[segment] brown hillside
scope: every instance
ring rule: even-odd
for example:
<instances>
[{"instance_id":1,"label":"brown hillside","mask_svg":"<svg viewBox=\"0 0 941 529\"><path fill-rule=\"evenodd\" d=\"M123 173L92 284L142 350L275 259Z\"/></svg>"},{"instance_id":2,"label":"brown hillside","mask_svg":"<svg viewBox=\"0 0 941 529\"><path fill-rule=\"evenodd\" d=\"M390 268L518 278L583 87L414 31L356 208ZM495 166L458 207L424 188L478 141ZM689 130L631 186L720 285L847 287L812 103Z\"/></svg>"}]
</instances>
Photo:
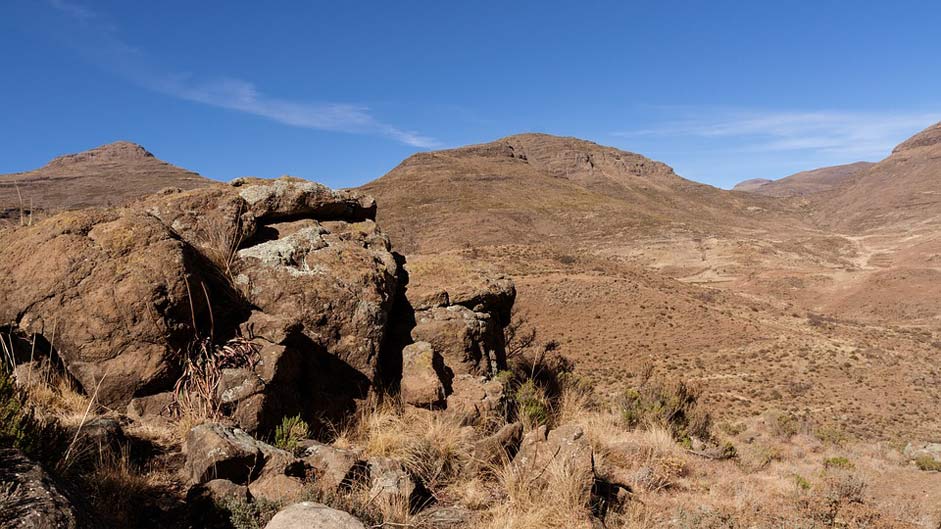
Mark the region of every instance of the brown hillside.
<instances>
[{"instance_id":1,"label":"brown hillside","mask_svg":"<svg viewBox=\"0 0 941 529\"><path fill-rule=\"evenodd\" d=\"M822 218L826 224L842 231L856 231L895 226L905 229L916 224L937 224L941 211L941 122L924 130L896 147L889 156L862 174L855 183L843 192L821 204Z\"/></svg>"},{"instance_id":2,"label":"brown hillside","mask_svg":"<svg viewBox=\"0 0 941 529\"><path fill-rule=\"evenodd\" d=\"M573 240L590 241L637 236L667 229L693 233L709 233L749 227L764 221L775 204L728 192L681 178L667 165L632 153L582 140L541 134L520 134L489 143L411 156L383 177L359 188L375 197L380 205L378 220L388 227L397 246L405 252L425 252L479 245L544 242L570 244Z\"/></svg>"},{"instance_id":3,"label":"brown hillside","mask_svg":"<svg viewBox=\"0 0 941 529\"><path fill-rule=\"evenodd\" d=\"M94 206L119 205L166 188L194 189L212 182L198 174L160 160L141 146L130 142L119 141L82 152L57 157L41 168L32 171L0 175L0 217L18 217L20 209L39 211L54 211Z\"/></svg>"},{"instance_id":4,"label":"brown hillside","mask_svg":"<svg viewBox=\"0 0 941 529\"><path fill-rule=\"evenodd\" d=\"M740 182L733 187L733 191L752 192L757 190L766 184L771 183L772 180L760 178L751 179Z\"/></svg>"},{"instance_id":5,"label":"brown hillside","mask_svg":"<svg viewBox=\"0 0 941 529\"><path fill-rule=\"evenodd\" d=\"M734 190L752 192L768 196L781 197L803 196L846 187L853 184L863 173L875 164L868 162L858 162L849 164L827 167L801 172L776 180L769 180L757 179L744 181L735 186Z\"/></svg>"}]
</instances>

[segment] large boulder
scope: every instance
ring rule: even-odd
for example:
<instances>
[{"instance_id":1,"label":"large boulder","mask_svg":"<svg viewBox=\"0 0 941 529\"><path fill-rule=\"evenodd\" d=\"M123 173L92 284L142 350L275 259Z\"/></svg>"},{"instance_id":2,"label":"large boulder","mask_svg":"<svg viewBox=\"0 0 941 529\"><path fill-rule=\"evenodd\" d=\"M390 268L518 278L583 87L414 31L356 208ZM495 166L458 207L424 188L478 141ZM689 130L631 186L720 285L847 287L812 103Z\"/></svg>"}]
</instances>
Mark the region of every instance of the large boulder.
<instances>
[{"instance_id":1,"label":"large boulder","mask_svg":"<svg viewBox=\"0 0 941 529\"><path fill-rule=\"evenodd\" d=\"M389 239L374 224L375 201L369 197L348 191L333 191L319 184L288 177L272 180L240 179L227 186L218 186L147 199L138 205L180 233L182 238L208 255L227 272L254 312L241 330L275 345L285 345L301 354L308 394L299 395L297 400L349 408L345 400L335 398L339 393L362 398L375 381L386 325L395 294L398 265L391 252ZM255 398L251 409L261 408L261 398ZM281 406L289 413L291 406Z\"/></svg>"},{"instance_id":2,"label":"large boulder","mask_svg":"<svg viewBox=\"0 0 941 529\"><path fill-rule=\"evenodd\" d=\"M373 222L376 201L356 192L334 191L315 183L287 177L276 180L245 179L189 191L162 192L121 208L65 212L28 227L0 232L0 322L52 338L68 370L89 394L97 390L97 400L108 407L122 407L134 400L170 391L182 372L186 352L211 340L219 344L241 332L258 339L267 373L226 372L222 397L226 410L248 431L268 430L283 416L306 412L311 418L330 405L348 411L353 400L364 397L375 381L388 315L396 292L397 266L388 239ZM147 400L135 400L135 414L163 415Z\"/></svg>"},{"instance_id":3,"label":"large boulder","mask_svg":"<svg viewBox=\"0 0 941 529\"><path fill-rule=\"evenodd\" d=\"M69 500L61 493L48 474L37 464L30 460L18 450L5 448L0 450L0 526L11 529L44 529L48 528L67 529L74 529L78 526L75 510Z\"/></svg>"},{"instance_id":4,"label":"large boulder","mask_svg":"<svg viewBox=\"0 0 941 529\"><path fill-rule=\"evenodd\" d=\"M54 337L54 345L69 371L89 394L97 389L97 400L107 406L127 404L132 398L171 388L179 373L179 352L200 335L209 336L211 322L222 324L230 319L235 296L216 269L193 247L156 218L139 210L85 210L63 213L32 226L0 232L0 247L5 248L0 270L0 322L16 322L24 332Z\"/></svg>"},{"instance_id":5,"label":"large boulder","mask_svg":"<svg viewBox=\"0 0 941 529\"><path fill-rule=\"evenodd\" d=\"M303 502L291 505L276 514L265 527L265 529L365 529L365 525L348 513L334 509L322 504L310 502Z\"/></svg>"}]
</instances>

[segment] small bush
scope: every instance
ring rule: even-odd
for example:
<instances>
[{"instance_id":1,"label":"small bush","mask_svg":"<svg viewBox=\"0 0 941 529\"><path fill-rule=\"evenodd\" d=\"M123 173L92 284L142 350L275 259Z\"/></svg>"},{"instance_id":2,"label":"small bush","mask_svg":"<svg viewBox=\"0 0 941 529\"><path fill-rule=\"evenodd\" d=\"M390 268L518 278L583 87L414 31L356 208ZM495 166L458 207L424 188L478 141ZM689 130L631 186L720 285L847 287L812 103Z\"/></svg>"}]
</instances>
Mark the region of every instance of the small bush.
<instances>
[{"instance_id":1,"label":"small bush","mask_svg":"<svg viewBox=\"0 0 941 529\"><path fill-rule=\"evenodd\" d=\"M281 508L281 504L262 499L257 499L251 502L241 499L229 499L220 506L228 513L229 521L233 529L263 529L268 523Z\"/></svg>"},{"instance_id":2,"label":"small bush","mask_svg":"<svg viewBox=\"0 0 941 529\"><path fill-rule=\"evenodd\" d=\"M627 427L635 428L646 423L654 423L661 424L669 428L677 440L689 442L693 438L707 440L711 439L711 416L699 407L700 391L682 381L664 384L645 379L639 387L626 389L620 399L619 406L621 417Z\"/></svg>"},{"instance_id":3,"label":"small bush","mask_svg":"<svg viewBox=\"0 0 941 529\"><path fill-rule=\"evenodd\" d=\"M795 435L800 431L801 424L799 419L791 413L783 412L769 414L769 420L767 421L773 435L785 440L789 439Z\"/></svg>"},{"instance_id":4,"label":"small bush","mask_svg":"<svg viewBox=\"0 0 941 529\"><path fill-rule=\"evenodd\" d=\"M855 468L855 466L850 460L845 457L832 457L824 460L824 467L828 469L837 469L850 470Z\"/></svg>"},{"instance_id":5,"label":"small bush","mask_svg":"<svg viewBox=\"0 0 941 529\"><path fill-rule=\"evenodd\" d=\"M15 387L14 383L9 374L4 369L0 369L0 448L18 448L32 458L42 461L54 460L61 449L62 433L54 423L44 423L38 419L32 408L27 402L25 395Z\"/></svg>"},{"instance_id":6,"label":"small bush","mask_svg":"<svg viewBox=\"0 0 941 529\"><path fill-rule=\"evenodd\" d=\"M921 470L926 471L930 471L941 472L941 461L936 460L932 457L928 455L922 455L917 457L915 461L916 466Z\"/></svg>"},{"instance_id":7,"label":"small bush","mask_svg":"<svg viewBox=\"0 0 941 529\"><path fill-rule=\"evenodd\" d=\"M518 387L514 394L514 397L517 404L517 415L527 426L536 426L548 424L550 419L550 412L548 400L544 391L534 383L531 379L526 381Z\"/></svg>"},{"instance_id":8,"label":"small bush","mask_svg":"<svg viewBox=\"0 0 941 529\"><path fill-rule=\"evenodd\" d=\"M276 427L274 443L276 447L286 450L293 453L298 449L298 445L300 441L309 437L310 433L308 424L299 416L284 417L280 425Z\"/></svg>"},{"instance_id":9,"label":"small bush","mask_svg":"<svg viewBox=\"0 0 941 529\"><path fill-rule=\"evenodd\" d=\"M811 483L805 478L803 476L797 475L795 478L795 483L798 489L805 491L810 490L812 487Z\"/></svg>"}]
</instances>

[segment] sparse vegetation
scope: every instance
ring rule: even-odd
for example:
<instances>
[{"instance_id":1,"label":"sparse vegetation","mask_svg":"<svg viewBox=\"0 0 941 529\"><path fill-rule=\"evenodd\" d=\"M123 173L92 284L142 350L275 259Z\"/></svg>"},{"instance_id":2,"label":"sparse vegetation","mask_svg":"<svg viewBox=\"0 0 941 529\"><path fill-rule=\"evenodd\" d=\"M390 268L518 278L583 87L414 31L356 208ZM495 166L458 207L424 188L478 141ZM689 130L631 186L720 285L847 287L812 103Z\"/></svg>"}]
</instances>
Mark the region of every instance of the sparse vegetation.
<instances>
[{"instance_id":1,"label":"sparse vegetation","mask_svg":"<svg viewBox=\"0 0 941 529\"><path fill-rule=\"evenodd\" d=\"M928 455L921 455L915 459L915 464L919 469L924 471L941 472L941 461L936 460L932 457Z\"/></svg>"},{"instance_id":2,"label":"sparse vegetation","mask_svg":"<svg viewBox=\"0 0 941 529\"><path fill-rule=\"evenodd\" d=\"M300 441L310 436L310 430L308 424L299 416L283 417L281 424L277 426L275 430L274 443L275 446L293 453L297 451Z\"/></svg>"}]
</instances>

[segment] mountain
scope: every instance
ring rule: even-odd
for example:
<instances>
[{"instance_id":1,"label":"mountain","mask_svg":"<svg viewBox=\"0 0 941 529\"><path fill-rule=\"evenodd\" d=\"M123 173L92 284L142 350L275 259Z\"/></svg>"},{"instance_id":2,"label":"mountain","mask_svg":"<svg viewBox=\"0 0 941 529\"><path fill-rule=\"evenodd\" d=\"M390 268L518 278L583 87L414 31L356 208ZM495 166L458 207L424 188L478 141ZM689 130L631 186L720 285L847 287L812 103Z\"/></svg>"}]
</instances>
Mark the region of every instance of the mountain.
<instances>
[{"instance_id":1,"label":"mountain","mask_svg":"<svg viewBox=\"0 0 941 529\"><path fill-rule=\"evenodd\" d=\"M772 180L760 178L751 179L740 182L733 187L733 191L752 192L756 191L763 186L772 182Z\"/></svg>"},{"instance_id":2,"label":"mountain","mask_svg":"<svg viewBox=\"0 0 941 529\"><path fill-rule=\"evenodd\" d=\"M19 173L0 175L0 217L17 217L20 210L53 211L93 206L119 205L166 188L174 187L188 189L205 186L212 181L195 173L160 160L141 146L127 141L119 141L82 152L58 157L39 169Z\"/></svg>"},{"instance_id":3,"label":"mountain","mask_svg":"<svg viewBox=\"0 0 941 529\"><path fill-rule=\"evenodd\" d=\"M823 201L819 206L821 220L825 225L838 230L852 232L885 228L898 228L907 230L918 225L937 224L941 218L941 123L937 123L913 136L896 147L889 156L860 174L853 183L834 196Z\"/></svg>"},{"instance_id":4,"label":"mountain","mask_svg":"<svg viewBox=\"0 0 941 529\"><path fill-rule=\"evenodd\" d=\"M574 138L531 133L511 136L488 143L413 155L382 177L359 188L375 197L380 205L378 219L403 251L420 252L511 243L566 243L630 237L666 230L707 233L755 224L756 199L686 180L665 164L640 155Z\"/></svg>"},{"instance_id":5,"label":"mountain","mask_svg":"<svg viewBox=\"0 0 941 529\"><path fill-rule=\"evenodd\" d=\"M748 192L777 197L805 196L835 189L840 189L851 185L867 170L876 164L868 162L857 162L849 164L826 167L797 173L777 180L755 179L743 181L735 186L733 190Z\"/></svg>"}]
</instances>

